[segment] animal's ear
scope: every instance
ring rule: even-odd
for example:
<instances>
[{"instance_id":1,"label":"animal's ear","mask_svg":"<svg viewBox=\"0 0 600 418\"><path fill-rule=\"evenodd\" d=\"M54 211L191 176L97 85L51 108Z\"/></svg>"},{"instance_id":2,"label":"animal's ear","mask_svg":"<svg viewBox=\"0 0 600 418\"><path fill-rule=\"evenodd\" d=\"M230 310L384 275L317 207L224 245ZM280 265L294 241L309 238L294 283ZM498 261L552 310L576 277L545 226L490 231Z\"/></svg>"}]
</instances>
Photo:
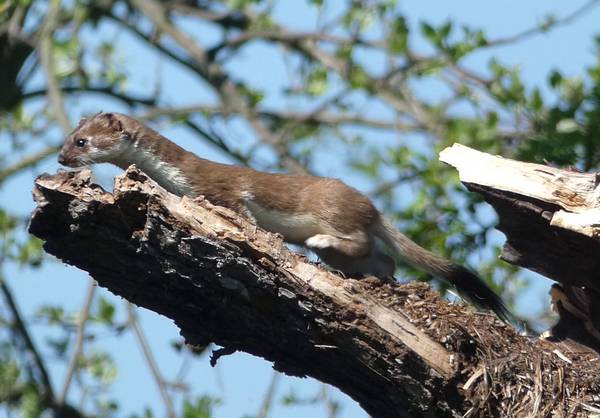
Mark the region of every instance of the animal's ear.
<instances>
[{"instance_id":1,"label":"animal's ear","mask_svg":"<svg viewBox=\"0 0 600 418\"><path fill-rule=\"evenodd\" d=\"M82 117L79 122L76 128L77 129L78 129L85 124L88 120L87 118L83 117Z\"/></svg>"},{"instance_id":2,"label":"animal's ear","mask_svg":"<svg viewBox=\"0 0 600 418\"><path fill-rule=\"evenodd\" d=\"M103 117L107 119L109 127L117 131L122 132L123 130L122 124L120 120L112 113L106 113L102 115L104 116Z\"/></svg>"}]
</instances>

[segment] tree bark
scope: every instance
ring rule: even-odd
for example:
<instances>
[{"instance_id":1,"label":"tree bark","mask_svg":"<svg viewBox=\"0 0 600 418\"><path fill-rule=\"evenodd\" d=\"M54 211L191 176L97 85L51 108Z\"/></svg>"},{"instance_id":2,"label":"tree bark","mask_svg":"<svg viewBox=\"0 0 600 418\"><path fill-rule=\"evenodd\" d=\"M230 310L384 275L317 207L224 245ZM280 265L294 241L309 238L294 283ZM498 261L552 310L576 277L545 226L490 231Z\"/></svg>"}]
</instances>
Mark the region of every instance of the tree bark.
<instances>
[{"instance_id":1,"label":"tree bark","mask_svg":"<svg viewBox=\"0 0 600 418\"><path fill-rule=\"evenodd\" d=\"M474 312L464 304L449 304L422 283L401 284L370 278L359 280L341 277L289 251L279 236L265 232L233 212L200 199L177 198L162 189L133 166L116 179L113 194L91 183L89 170L40 176L33 189L37 207L31 219L30 232L44 240L45 251L90 273L100 285L138 305L151 309L174 320L187 343L194 345L217 344L223 347L213 353L213 359L240 350L272 361L276 370L295 376L311 376L342 389L375 418L421 416L437 417L480 416L544 416L553 411L570 416L587 416L589 411L599 407L600 382L596 355L562 343L555 344L520 335L490 314Z\"/></svg>"}]
</instances>

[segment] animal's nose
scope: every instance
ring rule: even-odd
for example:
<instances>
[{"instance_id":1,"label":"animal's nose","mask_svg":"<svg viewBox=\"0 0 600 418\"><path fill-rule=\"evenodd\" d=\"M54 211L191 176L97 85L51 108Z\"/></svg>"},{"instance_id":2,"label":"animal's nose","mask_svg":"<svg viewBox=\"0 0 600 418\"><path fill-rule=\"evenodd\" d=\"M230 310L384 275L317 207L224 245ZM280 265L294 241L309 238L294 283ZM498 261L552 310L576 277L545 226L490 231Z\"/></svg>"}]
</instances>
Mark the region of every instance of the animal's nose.
<instances>
[{"instance_id":1,"label":"animal's nose","mask_svg":"<svg viewBox=\"0 0 600 418\"><path fill-rule=\"evenodd\" d=\"M62 153L61 151L58 156L58 160L59 164L64 165L66 165L66 161L65 157Z\"/></svg>"}]
</instances>

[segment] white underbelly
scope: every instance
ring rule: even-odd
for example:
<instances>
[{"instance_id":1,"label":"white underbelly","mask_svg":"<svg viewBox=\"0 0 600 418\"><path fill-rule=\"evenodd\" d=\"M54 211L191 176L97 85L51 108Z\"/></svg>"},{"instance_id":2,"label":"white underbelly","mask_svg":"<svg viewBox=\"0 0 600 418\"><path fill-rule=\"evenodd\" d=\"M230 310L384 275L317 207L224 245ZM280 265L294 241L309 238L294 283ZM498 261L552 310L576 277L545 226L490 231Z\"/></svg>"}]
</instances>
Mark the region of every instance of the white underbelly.
<instances>
[{"instance_id":1,"label":"white underbelly","mask_svg":"<svg viewBox=\"0 0 600 418\"><path fill-rule=\"evenodd\" d=\"M251 200L245 200L247 209L260 227L269 231L281 234L287 242L301 244L308 238L314 235L321 233L320 222L316 217L308 214L289 214L263 208Z\"/></svg>"}]
</instances>

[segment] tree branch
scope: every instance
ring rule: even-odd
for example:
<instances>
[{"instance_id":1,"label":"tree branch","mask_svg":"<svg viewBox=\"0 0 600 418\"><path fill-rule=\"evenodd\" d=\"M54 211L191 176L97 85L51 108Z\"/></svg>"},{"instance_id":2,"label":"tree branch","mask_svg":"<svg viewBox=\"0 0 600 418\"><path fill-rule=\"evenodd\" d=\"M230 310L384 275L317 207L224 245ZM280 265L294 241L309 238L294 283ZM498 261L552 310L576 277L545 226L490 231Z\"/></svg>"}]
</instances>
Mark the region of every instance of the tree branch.
<instances>
[{"instance_id":1,"label":"tree branch","mask_svg":"<svg viewBox=\"0 0 600 418\"><path fill-rule=\"evenodd\" d=\"M71 382L77 368L83 349L85 334L85 328L89 315L96 289L96 284L90 277L84 302L77 319L76 339L74 349L68 365L66 374L63 383L61 392L57 400L58 404L64 404L67 397Z\"/></svg>"},{"instance_id":2,"label":"tree branch","mask_svg":"<svg viewBox=\"0 0 600 418\"><path fill-rule=\"evenodd\" d=\"M600 4L600 0L590 0L571 13L559 19L550 20L546 23L540 24L516 34L502 38L499 38L488 41L484 46L486 48L499 46L519 42L527 39L542 33L547 32L558 27L567 25L571 23L582 16L594 7Z\"/></svg>"},{"instance_id":3,"label":"tree branch","mask_svg":"<svg viewBox=\"0 0 600 418\"><path fill-rule=\"evenodd\" d=\"M269 413L272 405L274 396L277 389L278 383L281 375L278 371L273 371L269 385L261 403L258 413L256 414L256 418L268 418Z\"/></svg>"},{"instance_id":4,"label":"tree branch","mask_svg":"<svg viewBox=\"0 0 600 418\"><path fill-rule=\"evenodd\" d=\"M91 273L103 286L137 304L174 319L187 343L204 346L211 341L223 347L224 352L244 351L274 362L274 369L295 376L311 376L340 388L363 406L373 417L438 416L484 416L517 415L526 411L536 416L551 410L565 410L569 416L586 415L585 407L599 407L596 397L600 384L594 361L596 355L568 345L529 340L487 314L472 313L465 305L453 305L443 301L423 283L398 284L377 279L345 279L314 265L287 250L278 236L265 232L234 213L199 199L177 198L160 188L137 169L131 168L116 180L113 195L90 183L90 171L72 172L38 178L34 192L38 206L31 220L30 231L45 240L44 250ZM570 388L557 393L556 387Z\"/></svg>"},{"instance_id":5,"label":"tree branch","mask_svg":"<svg viewBox=\"0 0 600 418\"><path fill-rule=\"evenodd\" d=\"M56 28L56 22L60 6L60 0L50 0L49 7L43 25L39 42L39 48L40 60L46 76L47 89L50 107L54 110L56 117L64 132L69 132L72 128L65 110L64 101L57 82L54 69L53 46L53 35Z\"/></svg>"},{"instance_id":6,"label":"tree branch","mask_svg":"<svg viewBox=\"0 0 600 418\"><path fill-rule=\"evenodd\" d=\"M60 86L59 89L64 93L77 93L86 94L84 93L101 94L106 95L114 98L130 106L139 105L153 106L156 105L156 97L151 97L133 96L125 93L116 91L112 86L70 86ZM49 89L37 89L24 93L22 97L25 100L49 94Z\"/></svg>"},{"instance_id":7,"label":"tree branch","mask_svg":"<svg viewBox=\"0 0 600 418\"><path fill-rule=\"evenodd\" d=\"M44 392L46 402L51 405L55 405L55 397L53 388L48 371L47 370L44 362L31 337L24 321L23 320L11 291L4 278L0 278L0 290L1 290L7 305L13 317L15 329L24 343L27 350L30 354L39 373Z\"/></svg>"},{"instance_id":8,"label":"tree branch","mask_svg":"<svg viewBox=\"0 0 600 418\"><path fill-rule=\"evenodd\" d=\"M34 166L49 156L53 155L59 151L61 146L50 146L38 152L32 154L26 157L14 164L0 170L0 184L12 176L19 173L28 168Z\"/></svg>"},{"instance_id":9,"label":"tree branch","mask_svg":"<svg viewBox=\"0 0 600 418\"><path fill-rule=\"evenodd\" d=\"M268 120L274 120L282 122L293 122L299 124L321 124L330 126L349 125L364 126L372 128L387 130L396 130L404 132L413 131L420 131L419 127L394 121L390 121L382 119L373 119L357 114L327 112L323 109L318 108L316 111L292 111L269 109L256 109L256 112L259 116ZM153 119L160 116L187 116L193 114L208 114L214 116L230 117L235 115L220 106L208 105L190 105L192 106L161 108L157 107L148 109L144 111L140 118L147 119Z\"/></svg>"},{"instance_id":10,"label":"tree branch","mask_svg":"<svg viewBox=\"0 0 600 418\"><path fill-rule=\"evenodd\" d=\"M126 303L126 307L128 314L128 320L129 324L132 328L141 350L147 363L153 378L156 383L166 409L166 416L169 418L175 418L176 416L172 401L170 396L168 390L165 380L162 376L150 347L143 333L136 314L134 306L130 303Z\"/></svg>"},{"instance_id":11,"label":"tree branch","mask_svg":"<svg viewBox=\"0 0 600 418\"><path fill-rule=\"evenodd\" d=\"M230 28L245 29L250 23L242 13L236 11L214 12L207 9L199 5L193 6L185 2L174 1L166 3L166 7L181 14L198 17L198 18Z\"/></svg>"}]
</instances>

